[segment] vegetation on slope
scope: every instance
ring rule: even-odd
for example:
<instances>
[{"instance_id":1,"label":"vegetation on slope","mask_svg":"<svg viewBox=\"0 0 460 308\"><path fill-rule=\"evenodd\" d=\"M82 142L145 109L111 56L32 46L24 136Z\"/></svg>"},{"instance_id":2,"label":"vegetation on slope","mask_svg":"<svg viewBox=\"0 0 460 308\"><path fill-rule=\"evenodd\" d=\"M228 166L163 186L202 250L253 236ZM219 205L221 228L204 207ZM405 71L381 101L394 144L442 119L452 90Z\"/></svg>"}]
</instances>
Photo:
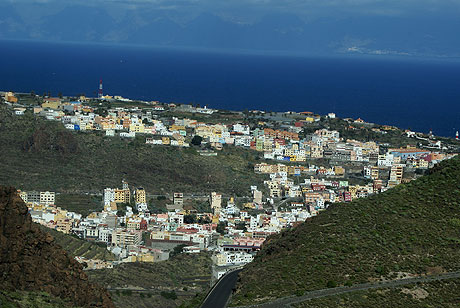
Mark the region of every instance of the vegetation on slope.
<instances>
[{"instance_id":1,"label":"vegetation on slope","mask_svg":"<svg viewBox=\"0 0 460 308\"><path fill-rule=\"evenodd\" d=\"M205 253L194 255L180 254L166 261L151 263L129 263L116 266L112 269L107 269L91 271L87 272L90 280L111 289L111 297L117 307L175 307L193 299L198 295L205 293L210 288L211 270L211 260L209 255ZM135 290L145 289L145 292L131 291L128 289Z\"/></svg>"},{"instance_id":2,"label":"vegetation on slope","mask_svg":"<svg viewBox=\"0 0 460 308\"><path fill-rule=\"evenodd\" d=\"M42 230L50 234L54 237L56 243L62 247L69 255L73 257L78 256L83 257L88 259L111 260L116 260L116 256L106 249L106 245L104 243L96 242L91 242L84 240L80 239L76 236L65 234L49 228L41 226Z\"/></svg>"},{"instance_id":3,"label":"vegetation on slope","mask_svg":"<svg viewBox=\"0 0 460 308\"><path fill-rule=\"evenodd\" d=\"M92 212L99 211L99 212L103 210L102 196L89 195L85 194L71 194L61 193L56 195L55 205L64 209L74 212L79 213L85 216L89 215Z\"/></svg>"},{"instance_id":4,"label":"vegetation on slope","mask_svg":"<svg viewBox=\"0 0 460 308\"><path fill-rule=\"evenodd\" d=\"M420 140L407 137L404 131L400 129L389 130L384 133L373 131L372 128L381 128L381 125L367 125L351 123L345 120L339 118L329 119L324 118L320 121L307 125L304 130L305 133L312 133L317 130L325 128L331 130L335 130L339 132L341 137L345 139L352 139L364 142L373 141L383 144L388 144L394 147L397 147L409 145L416 145Z\"/></svg>"},{"instance_id":5,"label":"vegetation on slope","mask_svg":"<svg viewBox=\"0 0 460 308\"><path fill-rule=\"evenodd\" d=\"M106 187L119 187L123 178L131 185L143 187L150 193L161 194L174 191L207 193L213 191L241 195L249 193L251 185L258 184L262 186L264 176L254 174L252 167L260 153L245 151L250 154L241 155L241 151L225 151L214 157L200 156L194 148L182 149L177 147L145 145L145 137L139 136L133 139L122 139L118 137L105 137L102 132L75 133L65 129L61 123L49 121L27 114L21 117L13 116L5 106L0 106L0 140L2 147L0 154L0 184L12 185L27 190L54 190L60 192L100 191Z\"/></svg>"},{"instance_id":6,"label":"vegetation on slope","mask_svg":"<svg viewBox=\"0 0 460 308\"><path fill-rule=\"evenodd\" d=\"M0 307L3 308L52 308L73 307L72 303L62 299L58 297L54 297L45 292L38 292L16 291L6 291L0 290Z\"/></svg>"},{"instance_id":7,"label":"vegetation on slope","mask_svg":"<svg viewBox=\"0 0 460 308\"><path fill-rule=\"evenodd\" d=\"M382 194L359 200L346 204L334 204L326 211L295 228L270 237L253 262L242 271L233 300L233 304L240 304L301 293L307 290L321 289L332 286L349 285L385 278L393 278L400 272L415 274L431 273L435 268L439 271L455 271L460 269L460 158L454 158L439 165L428 175L410 183L398 186Z\"/></svg>"},{"instance_id":8,"label":"vegetation on slope","mask_svg":"<svg viewBox=\"0 0 460 308\"><path fill-rule=\"evenodd\" d=\"M345 308L349 307L360 308L376 307L383 308L400 308L423 307L437 307L450 308L459 307L460 299L460 279L446 280L415 284L396 288L385 288L354 292L341 295L310 300L294 306L298 308Z\"/></svg>"}]
</instances>

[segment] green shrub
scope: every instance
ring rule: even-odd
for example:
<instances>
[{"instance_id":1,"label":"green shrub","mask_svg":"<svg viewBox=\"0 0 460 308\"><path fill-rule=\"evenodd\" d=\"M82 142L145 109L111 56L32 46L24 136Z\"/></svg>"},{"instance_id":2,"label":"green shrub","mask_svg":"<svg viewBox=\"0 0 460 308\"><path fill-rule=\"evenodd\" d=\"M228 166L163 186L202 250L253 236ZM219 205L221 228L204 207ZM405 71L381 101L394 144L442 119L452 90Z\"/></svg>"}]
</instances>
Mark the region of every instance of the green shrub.
<instances>
[{"instance_id":1,"label":"green shrub","mask_svg":"<svg viewBox=\"0 0 460 308\"><path fill-rule=\"evenodd\" d=\"M160 293L161 296L167 299L176 300L177 298L177 296L174 290L173 290L169 292L163 291Z\"/></svg>"}]
</instances>

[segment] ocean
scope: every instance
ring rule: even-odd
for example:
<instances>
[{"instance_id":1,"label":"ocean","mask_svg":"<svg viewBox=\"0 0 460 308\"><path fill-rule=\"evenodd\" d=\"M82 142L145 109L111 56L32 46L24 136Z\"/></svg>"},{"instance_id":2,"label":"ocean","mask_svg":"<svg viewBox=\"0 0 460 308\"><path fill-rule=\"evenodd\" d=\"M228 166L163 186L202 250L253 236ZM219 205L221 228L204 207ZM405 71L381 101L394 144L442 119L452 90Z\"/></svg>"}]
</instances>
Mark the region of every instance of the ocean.
<instances>
[{"instance_id":1,"label":"ocean","mask_svg":"<svg viewBox=\"0 0 460 308\"><path fill-rule=\"evenodd\" d=\"M233 110L256 109L271 111L311 111L319 114L336 113L338 117L361 118L365 121L396 126L422 132L432 131L437 135L453 137L456 130L460 130L460 62L452 60L400 58L391 58L383 56L363 56L311 57L206 51L111 45L86 45L82 44L9 41L0 41L0 90L12 90L18 92L35 91L38 95L50 91L53 96L61 92L65 95L74 95L84 93L88 96L95 96L102 78L105 94L144 100L158 100L162 102L192 103L210 107Z\"/></svg>"}]
</instances>

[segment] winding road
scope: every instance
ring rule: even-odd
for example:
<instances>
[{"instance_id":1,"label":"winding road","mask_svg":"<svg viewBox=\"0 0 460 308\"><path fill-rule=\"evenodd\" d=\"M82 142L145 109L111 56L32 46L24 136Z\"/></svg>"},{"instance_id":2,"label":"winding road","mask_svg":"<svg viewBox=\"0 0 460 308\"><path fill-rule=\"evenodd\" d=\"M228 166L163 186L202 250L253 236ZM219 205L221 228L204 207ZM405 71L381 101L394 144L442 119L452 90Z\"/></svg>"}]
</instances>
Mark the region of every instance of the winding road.
<instances>
[{"instance_id":1,"label":"winding road","mask_svg":"<svg viewBox=\"0 0 460 308\"><path fill-rule=\"evenodd\" d=\"M231 294L236 284L239 272L242 270L240 269L230 272L220 279L208 294L200 308L222 308L226 307Z\"/></svg>"}]
</instances>

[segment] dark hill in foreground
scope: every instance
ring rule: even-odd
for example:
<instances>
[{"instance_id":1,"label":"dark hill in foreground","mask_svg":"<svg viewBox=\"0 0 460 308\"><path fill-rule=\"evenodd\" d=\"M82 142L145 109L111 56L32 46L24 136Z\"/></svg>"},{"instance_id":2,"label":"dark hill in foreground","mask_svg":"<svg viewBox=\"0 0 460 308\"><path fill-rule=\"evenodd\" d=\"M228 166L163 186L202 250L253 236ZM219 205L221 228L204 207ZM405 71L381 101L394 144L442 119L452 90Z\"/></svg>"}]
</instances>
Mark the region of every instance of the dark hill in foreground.
<instances>
[{"instance_id":1,"label":"dark hill in foreground","mask_svg":"<svg viewBox=\"0 0 460 308\"><path fill-rule=\"evenodd\" d=\"M244 304L256 301L268 301L274 298L296 294L300 296L304 291L353 284L410 274L427 274L448 271L459 271L460 264L460 159L455 158L448 161L443 162L433 169L430 174L408 184L400 185L385 193L345 204L335 204L318 216L293 229L282 232L269 238L255 259L241 272L237 288L232 300L233 304Z\"/></svg>"},{"instance_id":2,"label":"dark hill in foreground","mask_svg":"<svg viewBox=\"0 0 460 308\"><path fill-rule=\"evenodd\" d=\"M88 277L83 271L82 265L67 255L63 249L56 244L52 236L40 230L39 226L32 222L26 206L22 200L17 194L15 189L0 186L0 291L41 291L66 300L73 306L96 307L103 307L110 308L114 306L106 290L88 281Z\"/></svg>"}]
</instances>

